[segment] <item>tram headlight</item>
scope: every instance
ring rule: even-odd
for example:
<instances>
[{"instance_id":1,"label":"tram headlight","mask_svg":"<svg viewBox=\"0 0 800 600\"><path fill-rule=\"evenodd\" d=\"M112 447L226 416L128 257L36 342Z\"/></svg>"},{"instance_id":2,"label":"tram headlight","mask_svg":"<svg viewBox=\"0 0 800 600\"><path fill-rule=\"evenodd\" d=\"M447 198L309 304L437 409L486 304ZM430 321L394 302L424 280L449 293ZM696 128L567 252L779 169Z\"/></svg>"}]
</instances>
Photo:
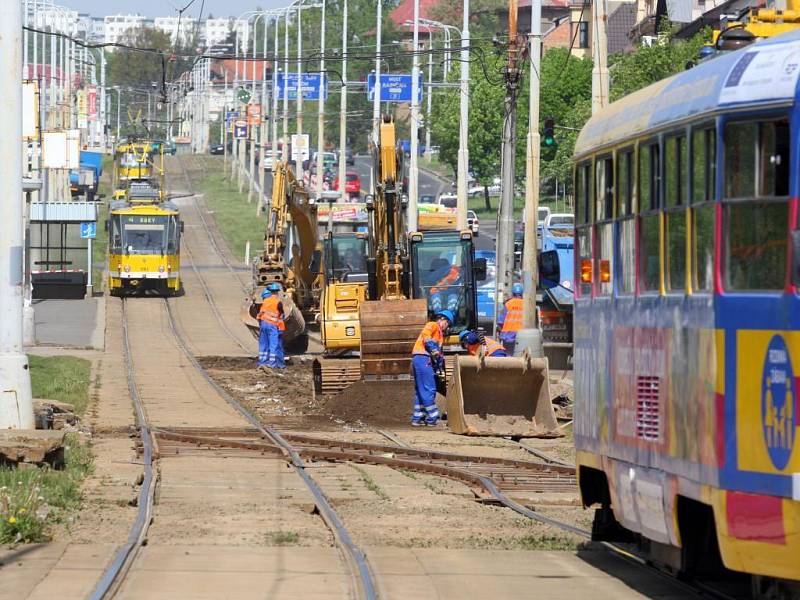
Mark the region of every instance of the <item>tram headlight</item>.
<instances>
[{"instance_id":1,"label":"tram headlight","mask_svg":"<svg viewBox=\"0 0 800 600\"><path fill-rule=\"evenodd\" d=\"M130 272L130 265L125 265L124 267L124 271L126 272Z\"/></svg>"},{"instance_id":2,"label":"tram headlight","mask_svg":"<svg viewBox=\"0 0 800 600\"><path fill-rule=\"evenodd\" d=\"M163 273L165 270L165 269L164 265L160 265L159 268L159 272Z\"/></svg>"}]
</instances>

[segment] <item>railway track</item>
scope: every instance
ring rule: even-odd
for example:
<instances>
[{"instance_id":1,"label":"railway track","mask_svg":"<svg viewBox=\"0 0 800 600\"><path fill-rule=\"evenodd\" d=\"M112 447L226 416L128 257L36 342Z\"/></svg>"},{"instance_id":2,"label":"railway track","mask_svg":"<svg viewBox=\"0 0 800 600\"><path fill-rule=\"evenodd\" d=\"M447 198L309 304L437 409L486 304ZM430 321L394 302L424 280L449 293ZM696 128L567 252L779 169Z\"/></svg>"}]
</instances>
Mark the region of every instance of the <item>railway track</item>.
<instances>
[{"instance_id":1,"label":"railway track","mask_svg":"<svg viewBox=\"0 0 800 600\"><path fill-rule=\"evenodd\" d=\"M140 437L137 445L145 466L145 476L140 490L138 515L126 543L120 550L98 585L92 598L114 597L144 541L152 515L158 460L172 455L213 454L261 457L268 456L283 458L294 468L311 492L319 513L332 533L342 558L350 571L354 596L361 598L377 598L377 587L366 556L356 545L339 517L307 470L307 462L357 463L386 466L450 479L468 485L480 502L500 504L526 517L588 540L592 537L590 532L537 511L511 497L516 493L570 493L576 489L576 474L573 465L470 456L411 447L391 432L380 431L392 444L350 442L277 430L265 425L208 375L189 348L175 321L170 301L164 299L170 330L178 346L194 368L252 427L244 428L153 427L148 423L146 411L136 388L123 302L123 320L126 366ZM202 275L193 263L193 267L213 314L227 335L235 338L225 323L214 298ZM730 598L709 589L682 584L687 595L699 597ZM605 544L607 548L623 559L652 570L644 560L616 546ZM220 259L229 270L234 271L217 246L210 228L198 209L206 232ZM653 570L654 574L665 576L661 571Z\"/></svg>"}]
</instances>

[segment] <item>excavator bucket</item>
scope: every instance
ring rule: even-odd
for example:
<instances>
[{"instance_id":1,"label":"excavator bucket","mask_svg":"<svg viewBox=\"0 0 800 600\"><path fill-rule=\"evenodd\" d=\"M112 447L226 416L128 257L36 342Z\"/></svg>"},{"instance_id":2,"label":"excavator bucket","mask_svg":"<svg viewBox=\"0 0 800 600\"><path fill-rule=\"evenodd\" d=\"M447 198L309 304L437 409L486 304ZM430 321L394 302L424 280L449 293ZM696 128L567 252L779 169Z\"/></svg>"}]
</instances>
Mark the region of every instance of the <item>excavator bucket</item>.
<instances>
[{"instance_id":1,"label":"excavator bucket","mask_svg":"<svg viewBox=\"0 0 800 600\"><path fill-rule=\"evenodd\" d=\"M557 437L561 436L550 397L548 363L546 358L531 358L526 351L521 357L456 356L446 396L448 428L455 433L478 436L544 437Z\"/></svg>"},{"instance_id":2,"label":"excavator bucket","mask_svg":"<svg viewBox=\"0 0 800 600\"><path fill-rule=\"evenodd\" d=\"M361 337L361 376L363 380L410 379L412 350L415 342L427 320L427 300L402 300L367 301L361 304L359 314Z\"/></svg>"}]
</instances>

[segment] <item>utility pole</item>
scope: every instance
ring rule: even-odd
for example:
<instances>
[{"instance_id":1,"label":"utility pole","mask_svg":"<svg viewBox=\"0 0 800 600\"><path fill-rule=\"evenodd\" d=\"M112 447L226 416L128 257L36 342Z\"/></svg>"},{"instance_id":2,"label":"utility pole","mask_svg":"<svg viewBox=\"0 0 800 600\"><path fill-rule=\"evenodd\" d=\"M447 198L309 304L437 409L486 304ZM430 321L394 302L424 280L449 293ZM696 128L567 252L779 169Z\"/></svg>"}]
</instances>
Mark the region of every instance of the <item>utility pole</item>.
<instances>
[{"instance_id":1,"label":"utility pole","mask_svg":"<svg viewBox=\"0 0 800 600\"><path fill-rule=\"evenodd\" d=\"M99 120L101 128L99 146L105 151L107 144L107 123L106 100L106 64L105 49L100 48L100 82L99 101L100 111Z\"/></svg>"},{"instance_id":2,"label":"utility pole","mask_svg":"<svg viewBox=\"0 0 800 600\"><path fill-rule=\"evenodd\" d=\"M607 59L607 21L606 0L592 0L593 48L592 52L594 64L592 74L592 110L593 114L609 104L609 83Z\"/></svg>"},{"instance_id":3,"label":"utility pole","mask_svg":"<svg viewBox=\"0 0 800 600\"><path fill-rule=\"evenodd\" d=\"M318 198L321 197L323 186L323 175L324 127L324 110L325 106L324 93L324 81L326 77L325 68L325 59L324 55L325 51L326 15L326 0L322 0L322 12L320 36L320 78L318 106L317 158L316 163L316 193ZM338 160L344 160L341 152Z\"/></svg>"},{"instance_id":4,"label":"utility pole","mask_svg":"<svg viewBox=\"0 0 800 600\"><path fill-rule=\"evenodd\" d=\"M277 76L279 57L279 46L280 18L276 16L275 21L274 48L274 60L272 64L272 109L271 113L272 131L272 172L276 172L278 159L277 151L278 135L278 121L277 123L278 107Z\"/></svg>"},{"instance_id":5,"label":"utility pole","mask_svg":"<svg viewBox=\"0 0 800 600\"><path fill-rule=\"evenodd\" d=\"M375 72L375 81L373 105L373 130L372 135L375 146L379 146L380 119L381 120L380 110L381 94L381 86L380 82L381 76L381 68L382 0L377 0L376 31L376 49ZM370 188L372 195L377 193L376 185L375 169L371 167L370 172Z\"/></svg>"},{"instance_id":6,"label":"utility pole","mask_svg":"<svg viewBox=\"0 0 800 600\"><path fill-rule=\"evenodd\" d=\"M288 97L289 53L289 14L287 9L285 17L284 44L284 78L283 101L283 160L288 161L290 157L289 150L288 119Z\"/></svg>"},{"instance_id":7,"label":"utility pole","mask_svg":"<svg viewBox=\"0 0 800 600\"><path fill-rule=\"evenodd\" d=\"M346 138L347 87L347 65L348 31L348 0L343 0L343 19L342 42L342 84L340 98L340 127L339 146L340 156L338 166L338 172L340 200L345 202L346 190L346 162L345 158Z\"/></svg>"},{"instance_id":8,"label":"utility pole","mask_svg":"<svg viewBox=\"0 0 800 600\"><path fill-rule=\"evenodd\" d=\"M429 40L428 51L428 85L425 127L426 137L425 158L427 163L431 163L431 122L432 100L433 66L433 33L430 25L428 25Z\"/></svg>"},{"instance_id":9,"label":"utility pole","mask_svg":"<svg viewBox=\"0 0 800 600\"><path fill-rule=\"evenodd\" d=\"M419 47L419 0L414 0L413 25L413 52L412 75L411 122L409 189L409 194L407 214L408 231L416 231L418 220L417 208L418 198L418 133L420 112L419 107L419 79L420 75L418 51Z\"/></svg>"},{"instance_id":10,"label":"utility pole","mask_svg":"<svg viewBox=\"0 0 800 600\"><path fill-rule=\"evenodd\" d=\"M27 357L23 350L23 225L22 152L11 151L0 162L0 178L4 183L7 198L0 223L0 324L0 424L0 429L34 429L30 374ZM9 147L18 148L22 138L22 71L22 5L17 1L0 3L0 72L5 83L5 93L0 96L0 138L10 141Z\"/></svg>"},{"instance_id":11,"label":"utility pole","mask_svg":"<svg viewBox=\"0 0 800 600\"><path fill-rule=\"evenodd\" d=\"M509 296L513 278L514 254L513 250L514 222L515 172L517 100L520 75L518 67L517 23L518 9L518 0L509 0L509 19L508 64L504 71L506 91L505 98L505 118L503 124L501 177L501 197L497 247L497 282L495 298L495 325L503 299ZM535 244L535 239L525 241Z\"/></svg>"},{"instance_id":12,"label":"utility pole","mask_svg":"<svg viewBox=\"0 0 800 600\"><path fill-rule=\"evenodd\" d=\"M457 226L460 231L466 229L468 224L467 173L469 166L468 135L469 91L469 47L470 43L469 20L469 0L463 0L463 19L461 39L460 74L460 109L459 132L459 142L457 172Z\"/></svg>"},{"instance_id":13,"label":"utility pole","mask_svg":"<svg viewBox=\"0 0 800 600\"><path fill-rule=\"evenodd\" d=\"M264 23L264 30L262 60L262 72L260 124L259 130L260 134L259 144L260 148L259 175L259 185L260 191L257 206L257 216L260 215L261 208L265 201L266 193L265 186L266 156L267 154L266 149L269 142L270 128L268 112L270 94L268 90L267 81L267 61L269 16L265 16Z\"/></svg>"},{"instance_id":14,"label":"utility pole","mask_svg":"<svg viewBox=\"0 0 800 600\"><path fill-rule=\"evenodd\" d=\"M531 25L529 42L530 48L529 115L526 160L526 186L523 261L522 268L524 292L523 297L523 329L537 329L538 312L536 302L538 280L537 245L537 229L539 198L540 142L539 125L541 42L542 37L541 26L541 0L532 0L531 9Z\"/></svg>"}]
</instances>

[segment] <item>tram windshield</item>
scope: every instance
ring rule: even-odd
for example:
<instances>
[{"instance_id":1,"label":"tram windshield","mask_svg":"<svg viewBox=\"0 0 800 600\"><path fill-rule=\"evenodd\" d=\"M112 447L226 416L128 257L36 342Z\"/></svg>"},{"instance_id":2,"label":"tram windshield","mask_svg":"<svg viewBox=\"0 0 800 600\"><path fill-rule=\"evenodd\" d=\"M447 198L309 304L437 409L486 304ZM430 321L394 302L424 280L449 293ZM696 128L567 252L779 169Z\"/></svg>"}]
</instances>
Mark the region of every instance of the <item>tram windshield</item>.
<instances>
[{"instance_id":1,"label":"tram windshield","mask_svg":"<svg viewBox=\"0 0 800 600\"><path fill-rule=\"evenodd\" d=\"M179 222L177 217L173 215L117 215L112 218L111 244L113 252L120 254L138 255L165 254L177 254L179 246Z\"/></svg>"}]
</instances>

